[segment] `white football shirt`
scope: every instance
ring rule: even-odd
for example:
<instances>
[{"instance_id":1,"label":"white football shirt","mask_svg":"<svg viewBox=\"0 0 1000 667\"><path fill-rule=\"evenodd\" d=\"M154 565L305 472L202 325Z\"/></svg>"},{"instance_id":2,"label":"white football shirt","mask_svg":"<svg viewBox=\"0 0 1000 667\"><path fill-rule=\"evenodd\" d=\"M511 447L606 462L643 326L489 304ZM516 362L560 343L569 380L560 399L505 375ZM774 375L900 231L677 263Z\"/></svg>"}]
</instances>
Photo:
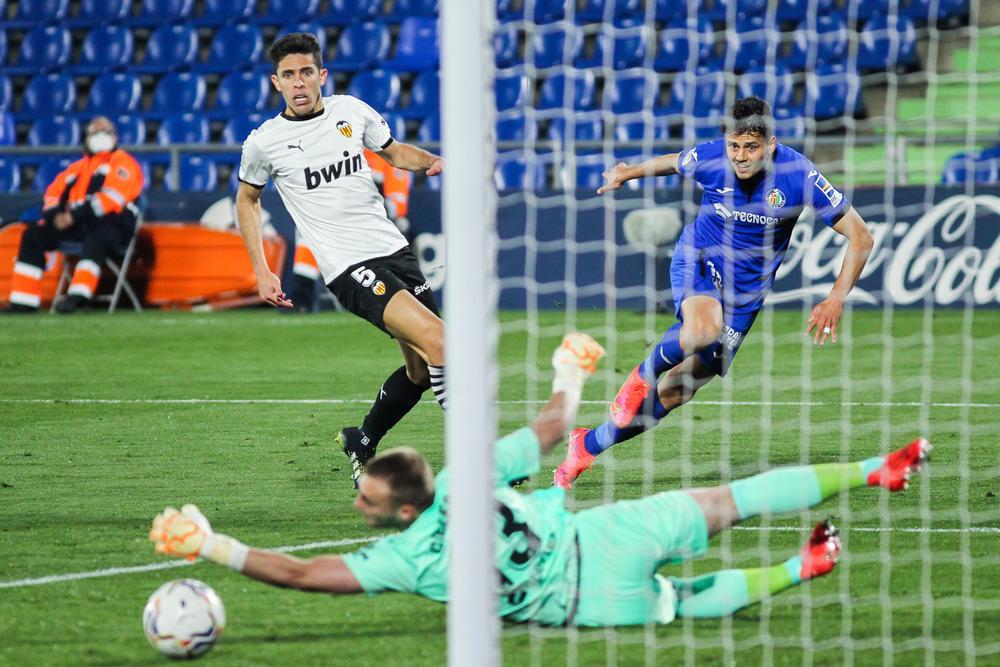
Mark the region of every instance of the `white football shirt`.
<instances>
[{"instance_id":1,"label":"white football shirt","mask_svg":"<svg viewBox=\"0 0 1000 667\"><path fill-rule=\"evenodd\" d=\"M261 188L273 178L279 194L303 239L312 250L327 285L352 264L394 253L407 245L406 239L386 216L384 202L372 178L363 150L381 151L393 141L387 122L367 104L353 96L337 95L323 98L323 110L313 115L295 118L280 115L266 121L249 135L243 145L239 180Z\"/></svg>"}]
</instances>

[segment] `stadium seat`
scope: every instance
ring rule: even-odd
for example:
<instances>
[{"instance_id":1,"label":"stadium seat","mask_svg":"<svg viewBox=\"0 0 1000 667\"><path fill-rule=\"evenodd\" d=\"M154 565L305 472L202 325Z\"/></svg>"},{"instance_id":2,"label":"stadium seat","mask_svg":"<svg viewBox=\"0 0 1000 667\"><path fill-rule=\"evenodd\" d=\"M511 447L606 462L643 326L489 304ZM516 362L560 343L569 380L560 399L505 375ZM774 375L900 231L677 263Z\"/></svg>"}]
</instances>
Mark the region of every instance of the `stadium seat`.
<instances>
[{"instance_id":1,"label":"stadium seat","mask_svg":"<svg viewBox=\"0 0 1000 667\"><path fill-rule=\"evenodd\" d=\"M157 141L160 145L183 144L195 144L208 142L209 136L209 125L207 119L202 114L188 113L182 113L168 116L162 122L157 132Z\"/></svg>"},{"instance_id":2,"label":"stadium seat","mask_svg":"<svg viewBox=\"0 0 1000 667\"><path fill-rule=\"evenodd\" d=\"M574 60L574 66L580 68L600 67L605 65L605 53L611 53L610 65L617 70L639 67L644 65L649 44L649 32L647 27L643 25L621 28L605 26L595 39L592 50L584 47L580 55Z\"/></svg>"},{"instance_id":3,"label":"stadium seat","mask_svg":"<svg viewBox=\"0 0 1000 667\"><path fill-rule=\"evenodd\" d=\"M440 82L438 73L434 70L420 73L414 81L411 88L408 107L399 111L406 118L421 119L438 114L440 106Z\"/></svg>"},{"instance_id":4,"label":"stadium seat","mask_svg":"<svg viewBox=\"0 0 1000 667\"><path fill-rule=\"evenodd\" d=\"M386 123L390 130L390 134L395 140L406 141L408 137L405 118L398 113L389 112L382 115Z\"/></svg>"},{"instance_id":5,"label":"stadium seat","mask_svg":"<svg viewBox=\"0 0 1000 667\"><path fill-rule=\"evenodd\" d=\"M496 14L499 22L504 23L514 21L522 20L524 16L523 0L497 0L496 5Z\"/></svg>"},{"instance_id":6,"label":"stadium seat","mask_svg":"<svg viewBox=\"0 0 1000 667\"><path fill-rule=\"evenodd\" d=\"M0 112L3 112L11 110L13 103L13 88L9 77L4 74L0 74Z\"/></svg>"},{"instance_id":7,"label":"stadium seat","mask_svg":"<svg viewBox=\"0 0 1000 667\"><path fill-rule=\"evenodd\" d=\"M722 111L725 104L728 84L725 72L705 71L699 70L695 75L685 72L675 77L672 85L670 99L667 106L655 110L658 115L670 115L687 114L699 109L709 109Z\"/></svg>"},{"instance_id":8,"label":"stadium seat","mask_svg":"<svg viewBox=\"0 0 1000 667\"><path fill-rule=\"evenodd\" d=\"M19 0L15 14L12 19L3 21L4 27L17 29L32 28L49 21L62 22L68 17L70 0Z\"/></svg>"},{"instance_id":9,"label":"stadium seat","mask_svg":"<svg viewBox=\"0 0 1000 667\"><path fill-rule=\"evenodd\" d=\"M671 134L669 124L663 118L654 118L652 122L648 122L642 118L637 118L633 116L616 119L614 135L617 142L632 142L645 141L649 138L659 141L673 138Z\"/></svg>"},{"instance_id":10,"label":"stadium seat","mask_svg":"<svg viewBox=\"0 0 1000 667\"><path fill-rule=\"evenodd\" d=\"M999 179L997 158L983 158L977 154L971 154L959 153L948 159L942 173L941 182L945 184L963 184L970 180L976 183L996 183Z\"/></svg>"},{"instance_id":11,"label":"stadium seat","mask_svg":"<svg viewBox=\"0 0 1000 667\"><path fill-rule=\"evenodd\" d=\"M850 72L842 65L824 65L816 68L815 73L807 76L805 109L807 114L811 111L814 118L820 120L854 115L861 105L860 77L854 72Z\"/></svg>"},{"instance_id":12,"label":"stadium seat","mask_svg":"<svg viewBox=\"0 0 1000 667\"><path fill-rule=\"evenodd\" d=\"M438 22L436 18L420 16L407 18L402 21L396 43L395 57L381 65L386 69L397 71L412 72L423 71L437 68L439 59L439 45Z\"/></svg>"},{"instance_id":13,"label":"stadium seat","mask_svg":"<svg viewBox=\"0 0 1000 667\"><path fill-rule=\"evenodd\" d=\"M337 70L352 71L373 68L380 62L387 59L391 42L390 33L386 25L379 21L374 22L358 23L352 24L345 29L338 40L334 63Z\"/></svg>"},{"instance_id":14,"label":"stadium seat","mask_svg":"<svg viewBox=\"0 0 1000 667\"><path fill-rule=\"evenodd\" d=\"M520 40L517 26L513 25L500 25L494 35L494 42L495 65L497 69L501 69L523 64L523 59L520 54L519 43Z\"/></svg>"},{"instance_id":15,"label":"stadium seat","mask_svg":"<svg viewBox=\"0 0 1000 667\"><path fill-rule=\"evenodd\" d=\"M693 113L685 116L685 127L684 136L694 136L697 141L709 141L720 137L720 128L724 120L724 115L721 110L708 107L696 107Z\"/></svg>"},{"instance_id":16,"label":"stadium seat","mask_svg":"<svg viewBox=\"0 0 1000 667\"><path fill-rule=\"evenodd\" d=\"M438 0L394 0L391 11L385 16L385 20L394 23L405 21L408 17L436 17L438 14Z\"/></svg>"},{"instance_id":17,"label":"stadium seat","mask_svg":"<svg viewBox=\"0 0 1000 667\"><path fill-rule=\"evenodd\" d=\"M242 144L253 130L259 127L269 116L263 113L250 113L252 114L234 116L229 119L223 129L222 138L223 143L230 144Z\"/></svg>"},{"instance_id":18,"label":"stadium seat","mask_svg":"<svg viewBox=\"0 0 1000 667\"><path fill-rule=\"evenodd\" d=\"M563 20L565 17L565 7L567 3L563 0L534 0L534 15L529 18L538 24L543 24Z\"/></svg>"},{"instance_id":19,"label":"stadium seat","mask_svg":"<svg viewBox=\"0 0 1000 667\"><path fill-rule=\"evenodd\" d=\"M498 191L546 189L545 165L547 161L545 157L533 154L526 154L520 151L501 153L497 155L494 173L494 181Z\"/></svg>"},{"instance_id":20,"label":"stadium seat","mask_svg":"<svg viewBox=\"0 0 1000 667\"><path fill-rule=\"evenodd\" d=\"M87 75L96 75L111 69L124 68L132 63L134 48L132 31L128 28L120 25L102 25L92 29L87 35L84 41L79 62L72 66L73 73Z\"/></svg>"},{"instance_id":21,"label":"stadium seat","mask_svg":"<svg viewBox=\"0 0 1000 667\"><path fill-rule=\"evenodd\" d=\"M529 103L529 84L527 76L521 70L504 73L498 73L494 81L496 107L498 111L521 107Z\"/></svg>"},{"instance_id":22,"label":"stadium seat","mask_svg":"<svg viewBox=\"0 0 1000 667\"><path fill-rule=\"evenodd\" d=\"M88 96L87 110L94 113L110 115L126 112L136 111L140 101L142 91L140 81L135 75L127 73L106 73L97 78L91 87Z\"/></svg>"},{"instance_id":23,"label":"stadium seat","mask_svg":"<svg viewBox=\"0 0 1000 667\"><path fill-rule=\"evenodd\" d=\"M322 23L336 25L346 25L358 21L371 21L379 17L382 0L330 0L330 5L328 13L318 18Z\"/></svg>"},{"instance_id":24,"label":"stadium seat","mask_svg":"<svg viewBox=\"0 0 1000 667\"><path fill-rule=\"evenodd\" d=\"M687 16L687 0L655 0L655 7L654 12L655 20L663 23L667 23L682 19Z\"/></svg>"},{"instance_id":25,"label":"stadium seat","mask_svg":"<svg viewBox=\"0 0 1000 667\"><path fill-rule=\"evenodd\" d=\"M658 49L653 65L655 70L661 72L687 71L690 59L696 56L698 66L710 66L716 62L714 27L705 17L699 17L695 33L689 31L686 20L682 18L669 23L659 34Z\"/></svg>"},{"instance_id":26,"label":"stadium seat","mask_svg":"<svg viewBox=\"0 0 1000 667\"><path fill-rule=\"evenodd\" d=\"M259 65L264 51L262 33L256 25L245 23L237 23L223 26L215 32L208 55L204 63L198 66L198 70L209 73L219 73L230 72L235 69L253 67Z\"/></svg>"},{"instance_id":27,"label":"stadium seat","mask_svg":"<svg viewBox=\"0 0 1000 667\"><path fill-rule=\"evenodd\" d=\"M549 77L542 83L536 108L540 110L557 110L565 108L569 108L579 111L591 110L595 108L595 74L590 70L570 70L565 74L557 74ZM566 100L567 86L573 100Z\"/></svg>"},{"instance_id":28,"label":"stadium seat","mask_svg":"<svg viewBox=\"0 0 1000 667\"><path fill-rule=\"evenodd\" d=\"M497 141L503 142L508 141L516 142L533 141L537 138L537 124L532 115L526 115L519 110L502 113L497 116L495 128Z\"/></svg>"},{"instance_id":29,"label":"stadium seat","mask_svg":"<svg viewBox=\"0 0 1000 667\"><path fill-rule=\"evenodd\" d=\"M763 18L767 11L768 0L715 0L715 8L713 12L709 12L709 17L715 19L722 21L726 21L730 15L731 8L733 10L737 21L741 21L754 17Z\"/></svg>"},{"instance_id":30,"label":"stadium seat","mask_svg":"<svg viewBox=\"0 0 1000 667\"><path fill-rule=\"evenodd\" d=\"M898 65L909 65L917 61L916 44L916 32L912 20L904 16L873 16L865 25L859 36L859 45L857 62L860 67L871 70L882 70L893 69Z\"/></svg>"},{"instance_id":31,"label":"stadium seat","mask_svg":"<svg viewBox=\"0 0 1000 667\"><path fill-rule=\"evenodd\" d=\"M42 162L36 171L33 183L32 189L37 192L44 192L56 177L78 158L65 156L49 158Z\"/></svg>"},{"instance_id":32,"label":"stadium seat","mask_svg":"<svg viewBox=\"0 0 1000 667\"><path fill-rule=\"evenodd\" d=\"M909 0L901 3L900 12L915 21L925 24L951 19L969 16L969 0ZM932 10L936 7L936 15L932 16Z\"/></svg>"},{"instance_id":33,"label":"stadium seat","mask_svg":"<svg viewBox=\"0 0 1000 667\"><path fill-rule=\"evenodd\" d=\"M327 39L326 32L322 25L316 20L309 20L302 19L286 24L277 31L276 38L288 34L296 32L305 32L314 35L317 39L322 53L326 53L327 45Z\"/></svg>"},{"instance_id":34,"label":"stadium seat","mask_svg":"<svg viewBox=\"0 0 1000 667\"><path fill-rule=\"evenodd\" d=\"M135 26L145 27L161 26L168 22L189 20L192 15L195 0L140 0L138 15L129 21Z\"/></svg>"},{"instance_id":35,"label":"stadium seat","mask_svg":"<svg viewBox=\"0 0 1000 667\"><path fill-rule=\"evenodd\" d=\"M155 115L201 110L204 106L206 94L206 84L204 79L200 74L188 72L173 72L160 78L154 90L151 112Z\"/></svg>"},{"instance_id":36,"label":"stadium seat","mask_svg":"<svg viewBox=\"0 0 1000 667\"><path fill-rule=\"evenodd\" d=\"M11 193L19 191L21 182L19 166L15 160L10 158L0 157L0 193Z\"/></svg>"},{"instance_id":37,"label":"stadium seat","mask_svg":"<svg viewBox=\"0 0 1000 667\"><path fill-rule=\"evenodd\" d=\"M562 184L563 188L572 188L597 189L604 184L603 172L611 165L606 165L607 158L602 152L589 155L579 155L575 157L575 177L571 180L567 177L570 166L566 165L563 169Z\"/></svg>"},{"instance_id":38,"label":"stadium seat","mask_svg":"<svg viewBox=\"0 0 1000 667\"><path fill-rule=\"evenodd\" d=\"M601 112L585 112L568 115L562 115L552 118L545 132L545 139L563 144L568 142L570 131L574 141L601 141L604 137L603 120Z\"/></svg>"},{"instance_id":39,"label":"stadium seat","mask_svg":"<svg viewBox=\"0 0 1000 667\"><path fill-rule=\"evenodd\" d=\"M418 129L417 138L418 142L425 143L432 143L441 141L440 122L440 117L435 115L425 118Z\"/></svg>"},{"instance_id":40,"label":"stadium seat","mask_svg":"<svg viewBox=\"0 0 1000 667\"><path fill-rule=\"evenodd\" d=\"M348 94L358 98L364 101L378 112L384 112L394 110L398 102L401 88L399 77L394 73L378 70L357 73L352 79L348 88Z\"/></svg>"},{"instance_id":41,"label":"stadium seat","mask_svg":"<svg viewBox=\"0 0 1000 667\"><path fill-rule=\"evenodd\" d=\"M10 146L16 144L16 129L13 114L9 112L0 112L0 146Z\"/></svg>"},{"instance_id":42,"label":"stadium seat","mask_svg":"<svg viewBox=\"0 0 1000 667\"><path fill-rule=\"evenodd\" d=\"M772 68L762 68L749 71L741 76L738 83L738 98L755 96L767 101L773 109L791 106L795 90L793 77L788 70L781 66Z\"/></svg>"},{"instance_id":43,"label":"stadium seat","mask_svg":"<svg viewBox=\"0 0 1000 667\"><path fill-rule=\"evenodd\" d=\"M28 136L28 142L30 146L52 145L75 146L80 145L81 135L79 124L74 117L65 115L42 115L32 124Z\"/></svg>"},{"instance_id":44,"label":"stadium seat","mask_svg":"<svg viewBox=\"0 0 1000 667\"><path fill-rule=\"evenodd\" d=\"M218 87L214 107L216 114L222 114L222 118L227 118L237 109L243 112L263 111L267 106L271 85L269 79L259 71L246 71L242 72L233 72L225 76Z\"/></svg>"},{"instance_id":45,"label":"stadium seat","mask_svg":"<svg viewBox=\"0 0 1000 667\"><path fill-rule=\"evenodd\" d=\"M141 117L136 114L121 114L110 118L115 124L117 131L119 144L124 145L134 145L143 144L146 139L146 128L145 123Z\"/></svg>"},{"instance_id":46,"label":"stadium seat","mask_svg":"<svg viewBox=\"0 0 1000 667\"><path fill-rule=\"evenodd\" d=\"M735 31L727 31L726 68L740 73L755 67L762 67L767 64L768 54L773 54L777 51L779 34L775 29L766 27L764 16L754 16L738 21Z\"/></svg>"},{"instance_id":47,"label":"stadium seat","mask_svg":"<svg viewBox=\"0 0 1000 667\"><path fill-rule=\"evenodd\" d=\"M100 24L126 21L129 17L132 1L128 0L82 0L78 16L68 22L71 27L87 27L96 26Z\"/></svg>"},{"instance_id":48,"label":"stadium seat","mask_svg":"<svg viewBox=\"0 0 1000 667\"><path fill-rule=\"evenodd\" d=\"M531 44L532 64L537 68L546 68L572 61L578 57L582 49L583 43L583 35L579 28L569 23L561 22L538 26Z\"/></svg>"},{"instance_id":49,"label":"stadium seat","mask_svg":"<svg viewBox=\"0 0 1000 667\"><path fill-rule=\"evenodd\" d=\"M605 107L609 108L615 114L627 114L651 109L659 89L659 85L654 74L646 70L636 69L616 73L610 81L606 82Z\"/></svg>"},{"instance_id":50,"label":"stadium seat","mask_svg":"<svg viewBox=\"0 0 1000 667\"><path fill-rule=\"evenodd\" d=\"M0 29L0 68L6 65L7 61L8 48L7 33L1 26ZM2 11L2 0L0 0L0 11Z\"/></svg>"},{"instance_id":51,"label":"stadium seat","mask_svg":"<svg viewBox=\"0 0 1000 667\"><path fill-rule=\"evenodd\" d=\"M816 17L814 27L810 26L811 21L807 19L801 22L795 29L788 54L781 59L782 63L792 68L803 69L810 63L809 57L811 50L815 52L815 65L845 63L848 44L848 28L843 18L836 15L821 15Z\"/></svg>"},{"instance_id":52,"label":"stadium seat","mask_svg":"<svg viewBox=\"0 0 1000 667\"><path fill-rule=\"evenodd\" d=\"M217 186L218 176L216 162L207 156L183 154L178 161L178 173L169 173L166 182L167 190L172 192L181 191L201 192L214 190Z\"/></svg>"},{"instance_id":53,"label":"stadium seat","mask_svg":"<svg viewBox=\"0 0 1000 667\"><path fill-rule=\"evenodd\" d=\"M198 53L198 34L188 25L184 24L168 25L159 26L152 34L147 44L144 61L131 68L136 72L157 74L189 67L195 63Z\"/></svg>"},{"instance_id":54,"label":"stadium seat","mask_svg":"<svg viewBox=\"0 0 1000 667\"><path fill-rule=\"evenodd\" d=\"M38 115L71 113L75 109L76 95L76 88L72 77L66 74L39 74L31 79L23 92L21 109L17 120L26 121L34 120Z\"/></svg>"},{"instance_id":55,"label":"stadium seat","mask_svg":"<svg viewBox=\"0 0 1000 667\"><path fill-rule=\"evenodd\" d=\"M72 41L70 31L65 27L58 25L37 25L26 34L20 48L17 59L12 67L6 68L9 74L33 75L41 72L62 71L68 63L72 52Z\"/></svg>"},{"instance_id":56,"label":"stadium seat","mask_svg":"<svg viewBox=\"0 0 1000 667\"><path fill-rule=\"evenodd\" d=\"M807 123L806 119L799 110L786 108L775 108L773 111L775 126L775 134L779 141L793 141L805 139L807 132Z\"/></svg>"},{"instance_id":57,"label":"stadium seat","mask_svg":"<svg viewBox=\"0 0 1000 667\"><path fill-rule=\"evenodd\" d=\"M291 21L302 20L312 20L319 10L320 0L269 0L266 4L266 9L263 15L254 19L258 23L264 25L282 25Z\"/></svg>"},{"instance_id":58,"label":"stadium seat","mask_svg":"<svg viewBox=\"0 0 1000 667\"><path fill-rule=\"evenodd\" d=\"M778 21L799 23L807 17L810 7L811 0L777 0L776 17Z\"/></svg>"},{"instance_id":59,"label":"stadium seat","mask_svg":"<svg viewBox=\"0 0 1000 667\"><path fill-rule=\"evenodd\" d=\"M641 0L582 0L576 8L576 23L600 23L605 22L609 24L622 19L645 19L645 9Z\"/></svg>"},{"instance_id":60,"label":"stadium seat","mask_svg":"<svg viewBox=\"0 0 1000 667\"><path fill-rule=\"evenodd\" d=\"M256 0L203 0L201 13L192 21L193 25L201 27L210 27L221 26L227 23L248 20L254 12Z\"/></svg>"}]
</instances>

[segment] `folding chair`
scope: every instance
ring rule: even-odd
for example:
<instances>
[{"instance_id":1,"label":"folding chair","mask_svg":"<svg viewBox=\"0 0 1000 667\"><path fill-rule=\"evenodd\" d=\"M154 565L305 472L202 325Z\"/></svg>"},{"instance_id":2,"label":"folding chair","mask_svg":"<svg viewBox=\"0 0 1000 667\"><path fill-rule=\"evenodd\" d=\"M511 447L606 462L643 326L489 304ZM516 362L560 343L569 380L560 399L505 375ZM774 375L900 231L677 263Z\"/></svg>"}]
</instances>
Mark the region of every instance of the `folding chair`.
<instances>
[{"instance_id":1,"label":"folding chair","mask_svg":"<svg viewBox=\"0 0 1000 667\"><path fill-rule=\"evenodd\" d=\"M109 255L105 260L104 265L115 277L115 286L111 295L98 295L95 291L93 301L109 301L108 313L113 314L116 310L123 292L127 296L136 312L142 312L143 308L141 302L127 278L127 274L134 256L138 238L143 220L143 209L130 202L129 206L137 218L134 231L126 246L122 249L120 262L115 262L115 256ZM55 302L58 297L63 295L71 280L72 276L69 257L78 257L82 250L82 244L78 242L63 242L57 249L66 258L50 311L55 313Z\"/></svg>"}]
</instances>

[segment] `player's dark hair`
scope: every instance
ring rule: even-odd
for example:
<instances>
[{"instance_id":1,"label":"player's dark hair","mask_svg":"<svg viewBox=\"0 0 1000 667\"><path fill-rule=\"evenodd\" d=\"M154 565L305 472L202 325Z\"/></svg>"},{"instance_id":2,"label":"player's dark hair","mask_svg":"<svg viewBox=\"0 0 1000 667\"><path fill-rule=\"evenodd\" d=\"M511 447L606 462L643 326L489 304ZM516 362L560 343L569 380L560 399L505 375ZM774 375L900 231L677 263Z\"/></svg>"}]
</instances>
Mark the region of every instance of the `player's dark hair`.
<instances>
[{"instance_id":1,"label":"player's dark hair","mask_svg":"<svg viewBox=\"0 0 1000 667\"><path fill-rule=\"evenodd\" d=\"M280 61L285 57L291 54L304 54L312 56L317 69L322 69L322 59L320 46L318 41L314 35L307 33L298 32L285 35L274 42L270 48L269 53L275 73L277 73Z\"/></svg>"},{"instance_id":2,"label":"player's dark hair","mask_svg":"<svg viewBox=\"0 0 1000 667\"><path fill-rule=\"evenodd\" d=\"M754 96L738 100L734 103L728 116L721 128L724 134L733 133L737 135L751 134L759 136L764 139L769 139L773 134L774 121L768 102Z\"/></svg>"},{"instance_id":3,"label":"player's dark hair","mask_svg":"<svg viewBox=\"0 0 1000 667\"><path fill-rule=\"evenodd\" d=\"M397 508L405 504L411 504L421 512L432 504L434 495L433 473L429 464L422 454L411 448L399 447L388 451L372 459L367 465L365 471L366 475L383 479L388 483L392 500Z\"/></svg>"}]
</instances>

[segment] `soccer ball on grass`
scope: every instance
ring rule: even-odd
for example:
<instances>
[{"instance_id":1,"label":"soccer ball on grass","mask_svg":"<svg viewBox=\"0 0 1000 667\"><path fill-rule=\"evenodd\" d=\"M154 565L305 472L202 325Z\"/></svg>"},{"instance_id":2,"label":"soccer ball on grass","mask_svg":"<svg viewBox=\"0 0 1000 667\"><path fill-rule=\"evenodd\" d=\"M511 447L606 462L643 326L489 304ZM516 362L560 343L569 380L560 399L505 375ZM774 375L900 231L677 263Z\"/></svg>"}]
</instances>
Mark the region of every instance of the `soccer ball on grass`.
<instances>
[{"instance_id":1,"label":"soccer ball on grass","mask_svg":"<svg viewBox=\"0 0 1000 667\"><path fill-rule=\"evenodd\" d=\"M210 650L225 627L226 621L225 610L221 599L213 589L203 582L192 579L180 579L165 583L151 595L143 611L143 625L147 638L153 647L167 656L178 658L195 658Z\"/></svg>"}]
</instances>

